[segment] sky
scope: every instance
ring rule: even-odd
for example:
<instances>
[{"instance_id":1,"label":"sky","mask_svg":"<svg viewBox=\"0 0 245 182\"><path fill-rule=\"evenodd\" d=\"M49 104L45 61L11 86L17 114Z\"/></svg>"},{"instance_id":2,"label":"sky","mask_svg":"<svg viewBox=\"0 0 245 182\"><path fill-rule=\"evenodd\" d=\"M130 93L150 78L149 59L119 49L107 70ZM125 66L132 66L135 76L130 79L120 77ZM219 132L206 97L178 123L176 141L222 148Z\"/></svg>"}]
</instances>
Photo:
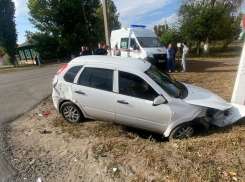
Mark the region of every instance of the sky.
<instances>
[{"instance_id":1,"label":"sky","mask_svg":"<svg viewBox=\"0 0 245 182\"><path fill-rule=\"evenodd\" d=\"M154 25L163 24L165 23L165 19L168 24L173 23L176 18L176 13L179 6L179 0L150 0L146 1L140 0L114 0L117 10L120 15L119 21L121 22L122 27L128 27L132 24L142 24L147 26L147 28L152 29ZM37 31L29 21L28 19L29 17L27 4L28 0L12 0L15 2L16 12L15 16L16 18L16 27L18 35L18 44L24 43L26 38L24 35L26 30L34 32Z\"/></svg>"},{"instance_id":2,"label":"sky","mask_svg":"<svg viewBox=\"0 0 245 182\"><path fill-rule=\"evenodd\" d=\"M113 0L117 8L117 12L120 13L119 21L121 22L122 27L129 27L131 24L146 25L148 29L153 29L154 25L165 24L165 20L169 26L173 25L177 18L177 12L180 5L181 0L123 0ZM37 31L29 21L28 9L27 4L28 0L12 0L15 2L16 10L16 15L15 13L16 21L16 27L18 34L18 44L21 44L25 42L25 32L26 30L34 32Z\"/></svg>"}]
</instances>

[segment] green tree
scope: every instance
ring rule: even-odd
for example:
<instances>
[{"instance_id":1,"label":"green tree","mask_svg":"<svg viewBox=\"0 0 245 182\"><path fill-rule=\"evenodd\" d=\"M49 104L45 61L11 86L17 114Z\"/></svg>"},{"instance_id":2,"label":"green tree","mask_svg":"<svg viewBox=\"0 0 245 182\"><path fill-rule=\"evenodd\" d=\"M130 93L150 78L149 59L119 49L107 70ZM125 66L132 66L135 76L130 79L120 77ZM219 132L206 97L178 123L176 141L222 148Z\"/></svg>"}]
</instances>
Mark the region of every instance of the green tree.
<instances>
[{"instance_id":1,"label":"green tree","mask_svg":"<svg viewBox=\"0 0 245 182\"><path fill-rule=\"evenodd\" d=\"M169 30L164 31L160 38L160 41L164 43L165 47L168 47L169 44L173 42L180 42L182 41L179 31L178 33L178 29L176 27L172 27L172 28L167 29Z\"/></svg>"},{"instance_id":2,"label":"green tree","mask_svg":"<svg viewBox=\"0 0 245 182\"><path fill-rule=\"evenodd\" d=\"M56 0L48 0L50 1L42 0L29 0L28 4L29 12L31 18L29 19L34 26L41 32L32 38L38 43L40 48L42 43L40 40L45 39L49 37L57 40L59 49L60 50L64 49L69 52L79 52L81 45L88 45L89 41L86 29L86 26L82 9L82 0L62 0L64 1ZM95 15L96 15L96 11L100 5L100 0L85 0L84 3L87 19L90 30L91 38L94 42L98 37L96 30L96 25L98 24L98 20ZM53 43L56 45L56 42Z\"/></svg>"},{"instance_id":3,"label":"green tree","mask_svg":"<svg viewBox=\"0 0 245 182\"><path fill-rule=\"evenodd\" d=\"M26 31L26 40L30 42L31 43L35 44L35 50L40 53L42 53L42 57L43 59L50 58L57 58L62 55L62 50L59 49L61 49L57 38L49 34L40 32L35 33L35 34L29 31Z\"/></svg>"},{"instance_id":4,"label":"green tree","mask_svg":"<svg viewBox=\"0 0 245 182\"><path fill-rule=\"evenodd\" d=\"M16 41L17 43L17 37L15 19L14 15L15 13L15 6L13 1L11 0L0 0L0 5L1 3L0 10L0 47L2 51L6 54L7 54L7 57L10 63L14 64L15 67L19 67L18 63L15 57L16 49L17 51L17 46Z\"/></svg>"},{"instance_id":5,"label":"green tree","mask_svg":"<svg viewBox=\"0 0 245 182\"><path fill-rule=\"evenodd\" d=\"M226 45L228 45L232 39L233 40L236 29L232 28L232 24L233 24L235 19L222 3L219 3L214 6L210 4L204 4L195 2L197 3L187 3L182 5L178 13L179 16L180 30L182 37L186 40L196 41L198 47L197 51L197 55L199 55L200 42L207 42L220 40L224 41L225 40L227 41ZM233 25L239 27L239 26L240 25Z\"/></svg>"},{"instance_id":6,"label":"green tree","mask_svg":"<svg viewBox=\"0 0 245 182\"><path fill-rule=\"evenodd\" d=\"M222 4L226 10L231 11L229 12L234 13L236 14L238 10L239 10L241 6L244 1L245 0L180 0L184 3L182 4L188 3L197 4L206 5L210 5L214 7L215 6Z\"/></svg>"},{"instance_id":7,"label":"green tree","mask_svg":"<svg viewBox=\"0 0 245 182\"><path fill-rule=\"evenodd\" d=\"M49 49L51 55L60 54L59 52L66 50L68 52L73 52L78 54L82 45L89 45L90 40L87 31L87 25L89 29L92 45L97 47L97 42L105 39L104 36L104 32L103 15L100 14L99 11L102 7L100 0L61 0L29 0L28 4L27 4L30 11L29 13L32 18L29 19L40 32L35 34L31 36L33 41L35 41L37 46L37 51L43 51L47 49L46 54L48 54L48 50L43 42L49 42L51 48L53 44L53 49ZM120 27L120 22L118 21L119 15L115 12L117 11L113 1L109 0L110 28L112 29ZM83 2L87 21L87 24L85 22L83 9L82 4ZM49 37L52 41L48 41ZM28 34L25 35L28 37Z\"/></svg>"}]
</instances>

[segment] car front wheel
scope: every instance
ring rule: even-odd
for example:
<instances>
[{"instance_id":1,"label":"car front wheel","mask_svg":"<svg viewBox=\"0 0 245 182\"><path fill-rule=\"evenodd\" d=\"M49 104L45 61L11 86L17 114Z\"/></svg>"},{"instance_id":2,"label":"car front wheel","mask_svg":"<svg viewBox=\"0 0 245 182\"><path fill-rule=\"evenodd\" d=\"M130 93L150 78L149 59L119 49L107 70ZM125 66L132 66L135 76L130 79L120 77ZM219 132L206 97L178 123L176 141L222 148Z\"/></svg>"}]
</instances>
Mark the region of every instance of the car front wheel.
<instances>
[{"instance_id":1,"label":"car front wheel","mask_svg":"<svg viewBox=\"0 0 245 182\"><path fill-rule=\"evenodd\" d=\"M66 102L61 105L61 112L63 117L70 123L78 123L80 121L84 118L82 112L80 110L74 103L70 102Z\"/></svg>"},{"instance_id":2,"label":"car front wheel","mask_svg":"<svg viewBox=\"0 0 245 182\"><path fill-rule=\"evenodd\" d=\"M182 139L189 138L193 136L194 136L195 132L195 129L194 124L190 123L189 124L185 123L183 124L181 124L174 129L173 130L170 135L169 138L169 140L178 139Z\"/></svg>"}]
</instances>

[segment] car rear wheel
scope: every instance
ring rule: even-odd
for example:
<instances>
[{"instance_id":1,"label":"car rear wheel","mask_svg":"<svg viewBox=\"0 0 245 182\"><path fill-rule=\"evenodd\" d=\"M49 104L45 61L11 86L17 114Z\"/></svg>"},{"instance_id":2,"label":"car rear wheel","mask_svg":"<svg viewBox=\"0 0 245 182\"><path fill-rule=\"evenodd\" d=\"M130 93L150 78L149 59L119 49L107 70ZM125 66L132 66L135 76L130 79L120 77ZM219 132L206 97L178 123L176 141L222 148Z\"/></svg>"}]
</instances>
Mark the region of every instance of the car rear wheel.
<instances>
[{"instance_id":1,"label":"car rear wheel","mask_svg":"<svg viewBox=\"0 0 245 182\"><path fill-rule=\"evenodd\" d=\"M178 125L175 129L173 129L169 137L169 140L178 139L182 139L189 138L193 136L194 136L196 130L195 129L194 124L190 123L186 123Z\"/></svg>"},{"instance_id":2,"label":"car rear wheel","mask_svg":"<svg viewBox=\"0 0 245 182\"><path fill-rule=\"evenodd\" d=\"M70 123L77 123L83 119L84 119L84 117L81 111L74 103L70 102L66 102L61 105L61 112L63 117Z\"/></svg>"}]
</instances>

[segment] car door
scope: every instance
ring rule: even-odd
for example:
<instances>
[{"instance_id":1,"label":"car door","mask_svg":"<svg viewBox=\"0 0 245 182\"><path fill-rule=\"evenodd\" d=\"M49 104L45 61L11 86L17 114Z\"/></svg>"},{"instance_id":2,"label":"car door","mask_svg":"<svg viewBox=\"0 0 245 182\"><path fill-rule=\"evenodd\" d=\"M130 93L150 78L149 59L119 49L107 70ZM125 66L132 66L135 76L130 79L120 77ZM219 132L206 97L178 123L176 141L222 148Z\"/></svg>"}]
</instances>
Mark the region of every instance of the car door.
<instances>
[{"instance_id":1,"label":"car door","mask_svg":"<svg viewBox=\"0 0 245 182\"><path fill-rule=\"evenodd\" d=\"M116 116L115 121L121 123L138 127L154 131L161 133L165 131L169 122L171 121L172 113L169 104L162 104L157 106L153 106L153 102L155 98L159 95L155 89L146 81L141 77L133 73L125 71L118 71L116 75L117 75L118 79L118 93L116 96Z\"/></svg>"},{"instance_id":2,"label":"car door","mask_svg":"<svg viewBox=\"0 0 245 182\"><path fill-rule=\"evenodd\" d=\"M115 93L113 93L113 85L114 69L116 68L110 67L102 67L84 66L82 71L77 80L76 84L73 84L72 89L75 99L80 103L87 115L100 119L114 121L115 117Z\"/></svg>"}]
</instances>

